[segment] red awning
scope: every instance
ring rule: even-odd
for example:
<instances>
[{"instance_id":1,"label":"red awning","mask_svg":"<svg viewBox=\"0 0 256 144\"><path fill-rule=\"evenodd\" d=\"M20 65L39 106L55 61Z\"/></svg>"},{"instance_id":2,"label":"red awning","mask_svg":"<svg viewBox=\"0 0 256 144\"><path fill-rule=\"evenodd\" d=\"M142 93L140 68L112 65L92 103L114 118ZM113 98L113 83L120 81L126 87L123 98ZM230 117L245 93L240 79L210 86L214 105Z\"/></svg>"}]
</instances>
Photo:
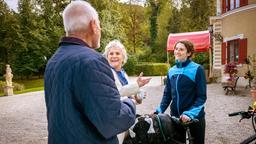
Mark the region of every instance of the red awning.
<instances>
[{"instance_id":1,"label":"red awning","mask_svg":"<svg viewBox=\"0 0 256 144\"><path fill-rule=\"evenodd\" d=\"M187 40L192 41L195 47L195 52L204 52L208 51L208 50L210 46L210 35L209 31L199 31L197 32L191 32L183 33L169 34L167 44L167 51L172 51L174 50L174 46L177 41L182 40Z\"/></svg>"}]
</instances>

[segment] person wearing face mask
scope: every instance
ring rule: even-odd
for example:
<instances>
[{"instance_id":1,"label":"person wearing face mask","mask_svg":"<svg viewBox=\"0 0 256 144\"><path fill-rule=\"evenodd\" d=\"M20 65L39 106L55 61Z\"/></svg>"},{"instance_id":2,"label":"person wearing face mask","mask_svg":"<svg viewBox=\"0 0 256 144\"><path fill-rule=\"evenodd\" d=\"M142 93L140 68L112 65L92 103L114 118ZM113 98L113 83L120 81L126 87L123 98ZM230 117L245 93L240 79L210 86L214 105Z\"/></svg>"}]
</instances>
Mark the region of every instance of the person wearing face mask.
<instances>
[{"instance_id":1,"label":"person wearing face mask","mask_svg":"<svg viewBox=\"0 0 256 144\"><path fill-rule=\"evenodd\" d=\"M174 47L175 65L169 69L167 76L167 82L164 90L162 99L159 107L157 108L155 113L164 113L170 104L170 115L180 118L181 121L185 123L193 119L198 119L199 121L198 123L194 123L189 126L191 135L194 139L193 140L195 144L204 144L205 134L205 116L204 105L206 101L207 97L206 92L206 80L204 70L202 66L194 62L190 59L194 51L194 45L189 41L185 40L181 40L176 43ZM177 132L182 136L178 140L185 142L186 138L186 134L184 129L181 126L174 124Z\"/></svg>"}]
</instances>

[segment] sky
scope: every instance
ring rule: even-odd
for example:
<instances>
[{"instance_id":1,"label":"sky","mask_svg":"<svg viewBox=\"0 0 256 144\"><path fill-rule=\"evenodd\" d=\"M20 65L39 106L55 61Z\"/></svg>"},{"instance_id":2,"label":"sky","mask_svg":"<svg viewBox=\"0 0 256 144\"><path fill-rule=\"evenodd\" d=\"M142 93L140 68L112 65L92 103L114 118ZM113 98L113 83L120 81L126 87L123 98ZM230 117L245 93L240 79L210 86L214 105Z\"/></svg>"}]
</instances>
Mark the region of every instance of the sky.
<instances>
[{"instance_id":1,"label":"sky","mask_svg":"<svg viewBox=\"0 0 256 144\"><path fill-rule=\"evenodd\" d=\"M4 0L8 5L10 8L16 11L17 11L17 8L18 0ZM146 1L144 0L138 0L140 1L139 4L142 4ZM119 0L122 2L127 2L131 0L129 0Z\"/></svg>"},{"instance_id":2,"label":"sky","mask_svg":"<svg viewBox=\"0 0 256 144\"><path fill-rule=\"evenodd\" d=\"M4 0L8 5L10 8L16 11L17 11L18 0Z\"/></svg>"}]
</instances>

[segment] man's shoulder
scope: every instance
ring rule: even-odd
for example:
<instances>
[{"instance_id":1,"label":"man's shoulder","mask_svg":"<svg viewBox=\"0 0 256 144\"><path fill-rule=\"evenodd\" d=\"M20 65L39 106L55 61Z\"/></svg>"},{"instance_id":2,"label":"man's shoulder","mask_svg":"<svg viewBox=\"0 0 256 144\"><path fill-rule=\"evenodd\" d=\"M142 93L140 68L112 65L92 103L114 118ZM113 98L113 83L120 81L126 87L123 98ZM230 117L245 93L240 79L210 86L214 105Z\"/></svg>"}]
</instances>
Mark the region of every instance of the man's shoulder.
<instances>
[{"instance_id":1,"label":"man's shoulder","mask_svg":"<svg viewBox=\"0 0 256 144\"><path fill-rule=\"evenodd\" d=\"M73 45L69 46L73 51L82 57L90 58L101 57L102 55L98 53L98 52L93 49L86 46L76 45Z\"/></svg>"},{"instance_id":2,"label":"man's shoulder","mask_svg":"<svg viewBox=\"0 0 256 144\"><path fill-rule=\"evenodd\" d=\"M90 48L85 46L77 45L70 45L66 46L60 46L53 56L50 58L47 64L47 66L48 68L50 64L51 67L66 67L67 64L73 68L77 67L84 67L88 68L92 66L91 65L95 64L97 65L102 64L106 65L107 63L106 59L99 53L93 49Z\"/></svg>"},{"instance_id":3,"label":"man's shoulder","mask_svg":"<svg viewBox=\"0 0 256 144\"><path fill-rule=\"evenodd\" d=\"M64 52L69 58L69 59L71 58L77 61L91 61L101 59L103 56L99 53L93 49L86 46L76 45L68 45L70 46L66 46L66 50L68 51Z\"/></svg>"},{"instance_id":4,"label":"man's shoulder","mask_svg":"<svg viewBox=\"0 0 256 144\"><path fill-rule=\"evenodd\" d=\"M110 69L110 67L106 58L101 54L95 50L85 46L78 46L78 47L74 49L79 49L75 52L77 53L75 57L77 63L78 61L80 65L81 66L85 68L94 69L99 69L103 70L106 69Z\"/></svg>"}]
</instances>

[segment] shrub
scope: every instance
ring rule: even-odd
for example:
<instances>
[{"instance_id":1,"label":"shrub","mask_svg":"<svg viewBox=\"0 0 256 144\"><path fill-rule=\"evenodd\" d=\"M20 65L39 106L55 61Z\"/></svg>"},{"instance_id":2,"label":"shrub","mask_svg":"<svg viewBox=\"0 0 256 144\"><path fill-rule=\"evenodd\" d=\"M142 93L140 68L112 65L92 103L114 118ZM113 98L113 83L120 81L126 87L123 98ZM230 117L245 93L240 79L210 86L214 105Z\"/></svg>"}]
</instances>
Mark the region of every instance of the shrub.
<instances>
[{"instance_id":1,"label":"shrub","mask_svg":"<svg viewBox=\"0 0 256 144\"><path fill-rule=\"evenodd\" d=\"M202 65L204 68L205 69L209 69L209 53L204 53L206 52L202 53L195 53L192 58L193 61L197 63Z\"/></svg>"},{"instance_id":2,"label":"shrub","mask_svg":"<svg viewBox=\"0 0 256 144\"><path fill-rule=\"evenodd\" d=\"M125 63L124 68L127 74L130 75L135 75L136 74L135 71L135 67L137 63L137 59L136 56L129 56L129 57L126 64Z\"/></svg>"},{"instance_id":3,"label":"shrub","mask_svg":"<svg viewBox=\"0 0 256 144\"><path fill-rule=\"evenodd\" d=\"M162 76L167 74L169 68L169 64L163 63L139 63L141 64L137 64L136 67L136 74L140 74L138 73L143 72L144 74L144 76Z\"/></svg>"},{"instance_id":4,"label":"shrub","mask_svg":"<svg viewBox=\"0 0 256 144\"><path fill-rule=\"evenodd\" d=\"M22 84L17 83L13 82L14 89L12 90L16 91L20 91L25 89L25 86Z\"/></svg>"},{"instance_id":5,"label":"shrub","mask_svg":"<svg viewBox=\"0 0 256 144\"><path fill-rule=\"evenodd\" d=\"M5 85L5 82L1 81L0 82L0 93L3 93L5 91L3 89Z\"/></svg>"},{"instance_id":6,"label":"shrub","mask_svg":"<svg viewBox=\"0 0 256 144\"><path fill-rule=\"evenodd\" d=\"M13 90L16 91L20 91L25 89L25 88L23 84L16 83L14 82L12 83L14 87ZM3 81L0 81L0 93L3 93L4 91L4 86L7 84Z\"/></svg>"}]
</instances>

